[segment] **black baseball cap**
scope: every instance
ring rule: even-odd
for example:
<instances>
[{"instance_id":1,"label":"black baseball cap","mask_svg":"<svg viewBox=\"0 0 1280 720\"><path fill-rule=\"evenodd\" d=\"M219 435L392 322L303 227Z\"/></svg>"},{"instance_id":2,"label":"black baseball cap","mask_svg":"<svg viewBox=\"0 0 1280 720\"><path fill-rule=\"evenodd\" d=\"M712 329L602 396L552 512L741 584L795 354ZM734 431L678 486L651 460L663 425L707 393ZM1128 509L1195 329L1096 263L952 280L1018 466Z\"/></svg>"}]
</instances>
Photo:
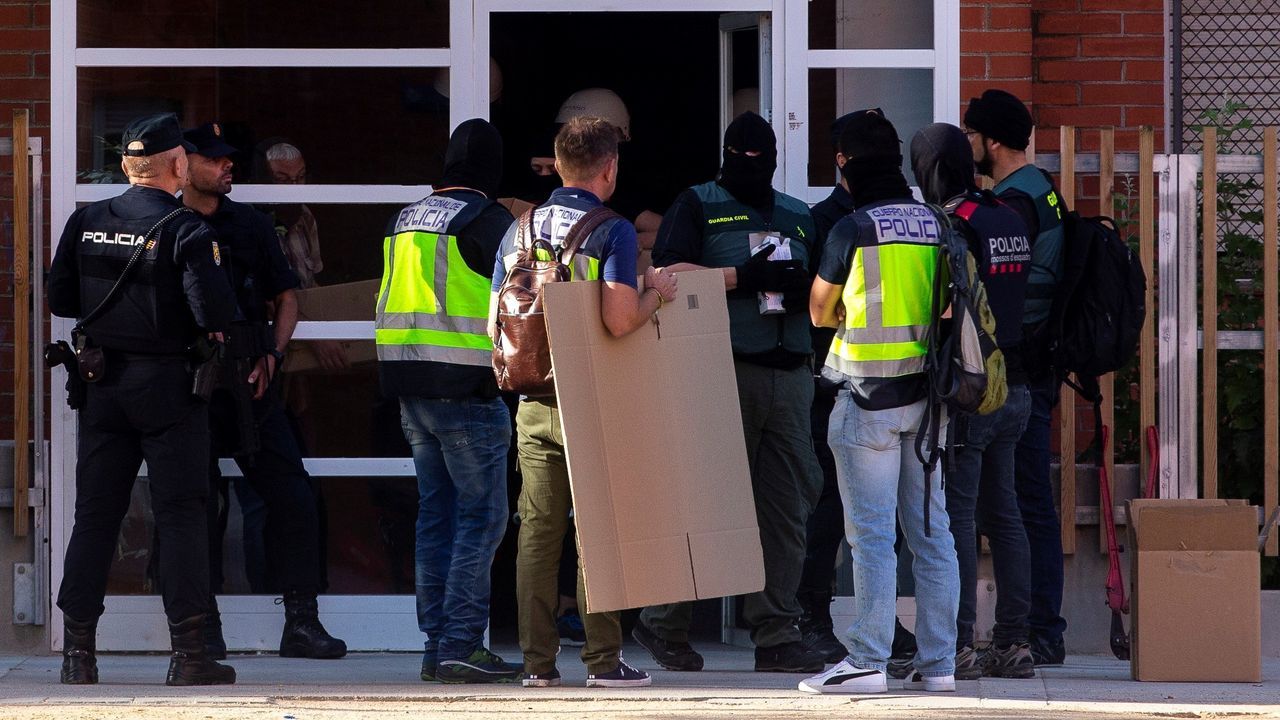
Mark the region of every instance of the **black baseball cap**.
<instances>
[{"instance_id":1,"label":"black baseball cap","mask_svg":"<svg viewBox=\"0 0 1280 720\"><path fill-rule=\"evenodd\" d=\"M195 147L187 151L193 152L209 158L219 158L228 156L238 152L238 149L226 142L223 137L223 131L221 126L217 121L207 123L195 128L189 129L183 132L183 139Z\"/></svg>"},{"instance_id":2,"label":"black baseball cap","mask_svg":"<svg viewBox=\"0 0 1280 720\"><path fill-rule=\"evenodd\" d=\"M185 141L176 114L169 112L135 118L126 127L121 138L122 154L129 157L142 157L156 155L180 146L190 152L195 151L195 146Z\"/></svg>"}]
</instances>

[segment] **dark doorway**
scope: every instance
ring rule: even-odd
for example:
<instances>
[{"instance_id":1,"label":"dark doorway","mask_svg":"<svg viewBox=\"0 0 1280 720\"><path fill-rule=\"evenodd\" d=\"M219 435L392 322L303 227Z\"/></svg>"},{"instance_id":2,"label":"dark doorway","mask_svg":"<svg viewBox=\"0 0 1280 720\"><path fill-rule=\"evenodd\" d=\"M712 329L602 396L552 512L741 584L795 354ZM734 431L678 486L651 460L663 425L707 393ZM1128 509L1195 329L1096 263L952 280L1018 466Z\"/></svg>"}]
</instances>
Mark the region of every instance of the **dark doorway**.
<instances>
[{"instance_id":1,"label":"dark doorway","mask_svg":"<svg viewBox=\"0 0 1280 720\"><path fill-rule=\"evenodd\" d=\"M630 110L631 140L623 145L618 200L629 206L619 209L632 218L642 209L662 213L681 189L714 178L720 158L719 99L720 86L718 13L504 13L491 16L491 52L503 74L503 95L493 108L493 120L506 139L506 191L518 195L527 191L530 179L528 160L540 134L551 132L559 106L575 91L598 86L616 92Z\"/></svg>"},{"instance_id":2,"label":"dark doorway","mask_svg":"<svg viewBox=\"0 0 1280 720\"><path fill-rule=\"evenodd\" d=\"M505 144L504 196L528 197L535 192L528 160L553 130L559 106L575 91L596 87L613 90L629 108L631 140L622 145L619 188L611 205L632 220L645 209L662 215L681 190L715 178L721 159L720 96L720 14L699 12L659 13L616 13L499 13L491 17L491 54L502 72L502 93L491 107L491 119L502 133ZM500 640L513 641L516 629L514 562L518 527L511 524L493 565L492 632ZM734 32L733 91L759 84L758 32ZM696 603L693 633L701 641L720 640L720 600L707 600ZM520 481L512 466L509 498L514 512ZM628 633L637 611L624 612L624 631Z\"/></svg>"}]
</instances>

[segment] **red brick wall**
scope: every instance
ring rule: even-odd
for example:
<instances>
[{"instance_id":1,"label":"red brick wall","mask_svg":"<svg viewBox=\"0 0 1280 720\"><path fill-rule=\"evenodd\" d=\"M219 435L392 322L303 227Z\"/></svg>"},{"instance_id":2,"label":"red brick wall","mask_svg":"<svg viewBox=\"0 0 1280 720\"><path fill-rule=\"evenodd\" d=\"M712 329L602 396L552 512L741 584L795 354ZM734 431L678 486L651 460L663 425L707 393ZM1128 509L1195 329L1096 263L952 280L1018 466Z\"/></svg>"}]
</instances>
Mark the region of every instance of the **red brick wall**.
<instances>
[{"instance_id":1,"label":"red brick wall","mask_svg":"<svg viewBox=\"0 0 1280 720\"><path fill-rule=\"evenodd\" d=\"M989 87L1000 87L1017 95L1030 105L1037 126L1036 149L1049 153L1059 150L1061 125L1091 128L1077 135L1078 151L1097 150L1098 134L1093 128L1115 126L1118 151L1137 151L1139 127L1149 125L1157 128L1156 147L1162 147L1167 95L1163 84L1165 50L1163 0L1130 0L1121 4L1110 0L961 0L961 95L963 104ZM1082 210L1096 208L1097 186L1095 178L1082 178L1077 198Z\"/></svg>"},{"instance_id":2,"label":"red brick wall","mask_svg":"<svg viewBox=\"0 0 1280 720\"><path fill-rule=\"evenodd\" d=\"M43 137L46 198L47 209L49 126L50 8L48 0L0 1L0 135L11 138L14 109L27 109L33 135ZM12 223L13 211L13 157L0 157L0 302L0 439L11 439L13 435L13 363L14 295Z\"/></svg>"}]
</instances>

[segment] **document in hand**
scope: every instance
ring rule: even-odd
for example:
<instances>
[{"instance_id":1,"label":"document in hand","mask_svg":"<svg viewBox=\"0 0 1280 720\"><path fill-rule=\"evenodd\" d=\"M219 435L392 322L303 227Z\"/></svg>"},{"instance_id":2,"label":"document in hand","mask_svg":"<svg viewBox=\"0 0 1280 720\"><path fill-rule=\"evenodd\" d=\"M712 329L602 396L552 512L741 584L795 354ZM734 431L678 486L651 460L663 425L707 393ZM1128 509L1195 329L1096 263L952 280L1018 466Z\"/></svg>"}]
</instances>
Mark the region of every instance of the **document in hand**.
<instances>
[{"instance_id":1,"label":"document in hand","mask_svg":"<svg viewBox=\"0 0 1280 720\"><path fill-rule=\"evenodd\" d=\"M588 612L602 612L671 602L744 594L764 588L764 569L729 338L729 325L722 273L717 270L680 273L678 296L659 311L659 320L623 338L613 338L601 322L599 282L558 283L546 288L547 320L585 580Z\"/></svg>"}]
</instances>

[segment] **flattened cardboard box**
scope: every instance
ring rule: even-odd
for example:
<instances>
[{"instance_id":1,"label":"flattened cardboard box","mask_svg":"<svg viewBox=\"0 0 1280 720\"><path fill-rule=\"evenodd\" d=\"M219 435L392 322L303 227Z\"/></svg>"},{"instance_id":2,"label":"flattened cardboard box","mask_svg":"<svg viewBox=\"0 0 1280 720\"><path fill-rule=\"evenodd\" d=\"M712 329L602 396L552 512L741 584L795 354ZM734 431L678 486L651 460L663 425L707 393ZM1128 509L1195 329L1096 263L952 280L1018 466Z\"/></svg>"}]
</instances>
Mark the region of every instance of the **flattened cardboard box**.
<instances>
[{"instance_id":1,"label":"flattened cardboard box","mask_svg":"<svg viewBox=\"0 0 1280 720\"><path fill-rule=\"evenodd\" d=\"M381 280L369 280L297 290L299 321L366 321L373 323ZM286 372L300 372L319 368L320 364L307 341L295 341L290 343L283 368ZM372 340L339 341L346 352L348 361L352 366L376 361L376 347Z\"/></svg>"},{"instance_id":2,"label":"flattened cardboard box","mask_svg":"<svg viewBox=\"0 0 1280 720\"><path fill-rule=\"evenodd\" d=\"M557 283L546 288L547 323L565 441L589 613L680 601L743 594L763 589L764 570L728 332L728 319L722 275L718 270L680 273L677 298L659 311L660 327L650 323L625 338L612 338L601 320L599 282Z\"/></svg>"},{"instance_id":3,"label":"flattened cardboard box","mask_svg":"<svg viewBox=\"0 0 1280 720\"><path fill-rule=\"evenodd\" d=\"M1257 509L1240 500L1164 500L1133 500L1128 502L1130 565L1132 594L1131 673L1134 680L1163 681L1261 682L1261 623Z\"/></svg>"}]
</instances>

